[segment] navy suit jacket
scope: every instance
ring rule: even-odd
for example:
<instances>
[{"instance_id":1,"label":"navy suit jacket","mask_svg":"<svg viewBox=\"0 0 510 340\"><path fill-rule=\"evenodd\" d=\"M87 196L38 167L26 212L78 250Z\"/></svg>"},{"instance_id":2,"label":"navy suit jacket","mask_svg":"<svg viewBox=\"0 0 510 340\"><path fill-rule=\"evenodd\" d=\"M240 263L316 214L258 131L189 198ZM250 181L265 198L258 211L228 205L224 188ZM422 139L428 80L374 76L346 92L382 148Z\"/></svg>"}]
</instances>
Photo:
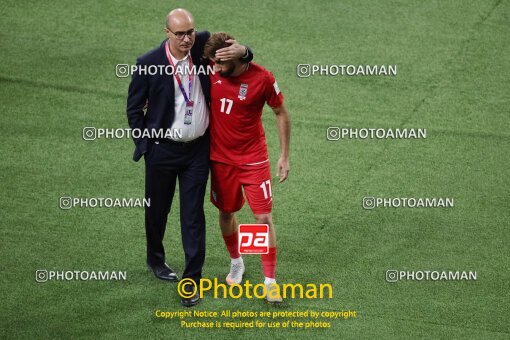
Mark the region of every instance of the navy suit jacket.
<instances>
[{"instance_id":1,"label":"navy suit jacket","mask_svg":"<svg viewBox=\"0 0 510 340\"><path fill-rule=\"evenodd\" d=\"M127 105L127 112L128 122L131 129L149 130L154 129L167 129L171 128L175 116L174 105L175 92L173 75L168 75L164 72L161 74L151 75L135 72L132 77L128 92ZM160 46L150 51L137 59L137 66L144 65L148 66L153 65L170 65L167 58L165 50L165 46L167 39ZM194 64L198 69L200 64L206 68L210 61L202 58L204 50L204 45L210 36L209 32L205 31L196 33L195 41L190 53ZM148 138L141 137L134 139L135 147L133 160L138 161L148 148L149 142ZM203 72L199 72L199 76L200 82L207 105L210 105L210 81L208 75ZM144 113L144 107L148 100L148 105L146 113Z\"/></svg>"}]
</instances>

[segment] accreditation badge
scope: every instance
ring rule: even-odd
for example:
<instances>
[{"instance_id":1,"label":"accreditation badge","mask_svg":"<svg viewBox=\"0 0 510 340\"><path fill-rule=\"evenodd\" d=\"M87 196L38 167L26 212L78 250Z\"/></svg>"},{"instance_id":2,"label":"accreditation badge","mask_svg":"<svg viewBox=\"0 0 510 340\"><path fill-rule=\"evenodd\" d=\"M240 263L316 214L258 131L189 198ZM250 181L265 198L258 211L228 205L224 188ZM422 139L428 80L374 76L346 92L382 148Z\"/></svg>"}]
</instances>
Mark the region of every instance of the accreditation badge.
<instances>
[{"instance_id":1,"label":"accreditation badge","mask_svg":"<svg viewBox=\"0 0 510 340\"><path fill-rule=\"evenodd\" d=\"M188 125L192 123L193 105L193 101L188 101L190 102L186 102L185 114L184 119L184 124Z\"/></svg>"}]
</instances>

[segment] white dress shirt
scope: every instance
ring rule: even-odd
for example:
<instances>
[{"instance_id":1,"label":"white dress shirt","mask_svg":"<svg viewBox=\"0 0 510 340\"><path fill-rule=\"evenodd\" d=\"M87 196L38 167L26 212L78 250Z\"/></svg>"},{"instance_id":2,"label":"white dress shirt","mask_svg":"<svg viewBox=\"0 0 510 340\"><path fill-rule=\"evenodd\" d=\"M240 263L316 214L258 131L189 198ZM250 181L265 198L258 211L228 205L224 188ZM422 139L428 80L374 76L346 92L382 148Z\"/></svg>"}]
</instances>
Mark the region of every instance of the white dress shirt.
<instances>
[{"instance_id":1,"label":"white dress shirt","mask_svg":"<svg viewBox=\"0 0 510 340\"><path fill-rule=\"evenodd\" d=\"M209 109L206 103L199 77L195 71L191 76L185 72L179 72L183 88L189 97L189 76L193 77L191 100L193 101L193 105L192 120L191 124L184 124L184 120L186 108L186 103L176 78L177 75L174 75L174 87L175 91L174 106L175 114L174 121L171 127L171 131L176 131L175 129L182 131L182 138L174 133L172 139L176 141L185 142L191 141L203 135L206 131L209 125ZM185 58L178 60L170 53L176 71L180 69L184 70L189 68L189 64L190 52ZM198 71L198 65L194 68Z\"/></svg>"}]
</instances>

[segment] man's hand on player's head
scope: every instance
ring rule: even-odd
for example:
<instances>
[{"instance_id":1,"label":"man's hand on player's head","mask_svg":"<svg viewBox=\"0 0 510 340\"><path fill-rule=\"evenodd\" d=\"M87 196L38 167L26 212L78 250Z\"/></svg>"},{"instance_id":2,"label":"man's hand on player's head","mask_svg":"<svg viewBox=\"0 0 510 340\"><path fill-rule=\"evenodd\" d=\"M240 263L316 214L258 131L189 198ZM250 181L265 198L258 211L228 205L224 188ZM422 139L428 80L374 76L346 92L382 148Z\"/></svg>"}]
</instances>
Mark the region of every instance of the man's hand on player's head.
<instances>
[{"instance_id":1,"label":"man's hand on player's head","mask_svg":"<svg viewBox=\"0 0 510 340\"><path fill-rule=\"evenodd\" d=\"M237 60L241 58L246 55L247 51L246 47L242 45L240 45L236 40L228 39L230 40L226 40L226 42L231 44L230 46L222 48L216 51L215 58L224 61L233 60Z\"/></svg>"},{"instance_id":2,"label":"man's hand on player's head","mask_svg":"<svg viewBox=\"0 0 510 340\"><path fill-rule=\"evenodd\" d=\"M276 176L280 177L279 182L280 183L284 182L288 177L289 175L290 167L288 158L280 157L277 163L277 172Z\"/></svg>"}]
</instances>

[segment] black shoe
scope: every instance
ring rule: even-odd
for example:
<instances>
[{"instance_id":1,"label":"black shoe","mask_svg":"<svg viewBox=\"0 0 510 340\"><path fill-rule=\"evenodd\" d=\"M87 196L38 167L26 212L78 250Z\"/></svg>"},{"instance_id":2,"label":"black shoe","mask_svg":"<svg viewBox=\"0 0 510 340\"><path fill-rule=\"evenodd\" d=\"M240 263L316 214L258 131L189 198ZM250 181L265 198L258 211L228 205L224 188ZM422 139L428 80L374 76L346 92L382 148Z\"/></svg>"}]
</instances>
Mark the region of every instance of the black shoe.
<instances>
[{"instance_id":1,"label":"black shoe","mask_svg":"<svg viewBox=\"0 0 510 340\"><path fill-rule=\"evenodd\" d=\"M196 305L199 304L200 300L198 289L198 284L194 286L189 284L190 285L184 285L183 290L187 293L192 294L195 289L195 293L190 297L182 297L181 295L181 301L180 299L181 304L185 307L191 307Z\"/></svg>"},{"instance_id":2,"label":"black shoe","mask_svg":"<svg viewBox=\"0 0 510 340\"><path fill-rule=\"evenodd\" d=\"M149 270L153 272L155 276L159 279L174 282L180 281L176 273L165 263L163 265L155 266L148 265Z\"/></svg>"}]
</instances>

